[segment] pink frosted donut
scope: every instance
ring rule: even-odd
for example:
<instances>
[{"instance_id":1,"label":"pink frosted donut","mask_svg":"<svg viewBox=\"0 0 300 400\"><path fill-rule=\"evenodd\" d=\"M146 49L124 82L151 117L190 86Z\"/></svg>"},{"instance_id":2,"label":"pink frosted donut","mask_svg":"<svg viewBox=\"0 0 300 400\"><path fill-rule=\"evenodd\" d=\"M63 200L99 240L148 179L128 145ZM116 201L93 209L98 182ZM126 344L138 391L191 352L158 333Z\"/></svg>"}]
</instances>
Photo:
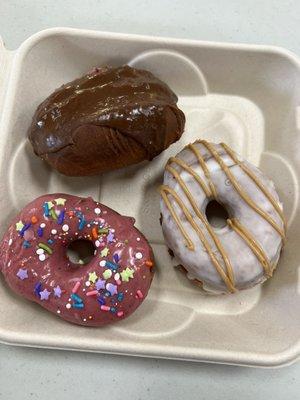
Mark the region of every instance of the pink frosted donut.
<instances>
[{"instance_id":1,"label":"pink frosted donut","mask_svg":"<svg viewBox=\"0 0 300 400\"><path fill-rule=\"evenodd\" d=\"M86 326L102 326L127 317L133 313L147 295L153 276L153 252L147 240L134 226L134 218L122 216L113 210L89 198L82 198L65 194L57 193L40 197L28 204L11 223L0 244L0 269L12 290L70 322ZM73 263L67 256L67 247L76 240L87 240L94 244L94 255L88 263L83 265Z\"/></svg>"}]
</instances>

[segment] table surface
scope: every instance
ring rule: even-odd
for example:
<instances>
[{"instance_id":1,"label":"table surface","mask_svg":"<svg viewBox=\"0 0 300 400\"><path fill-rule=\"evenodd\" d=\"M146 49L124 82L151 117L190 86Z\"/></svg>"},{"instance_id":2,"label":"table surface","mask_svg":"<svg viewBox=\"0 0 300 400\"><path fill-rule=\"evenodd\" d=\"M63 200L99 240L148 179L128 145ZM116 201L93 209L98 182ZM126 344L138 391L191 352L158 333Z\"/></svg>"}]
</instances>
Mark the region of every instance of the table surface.
<instances>
[{"instance_id":1,"label":"table surface","mask_svg":"<svg viewBox=\"0 0 300 400\"><path fill-rule=\"evenodd\" d=\"M300 398L300 363L280 369L268 370L185 362L123 357L94 354L11 347L0 344L0 399L10 400L45 399L78 399L98 396L102 399L180 399L246 399L295 400ZM65 26L119 32L147 34L195 39L280 45L300 54L300 1L276 0L208 0L183 1L169 0L141 0L137 1L107 0L66 0L46 1L42 0L8 1L0 0L0 33L9 49L17 48L24 39L42 29L55 26Z\"/></svg>"}]
</instances>

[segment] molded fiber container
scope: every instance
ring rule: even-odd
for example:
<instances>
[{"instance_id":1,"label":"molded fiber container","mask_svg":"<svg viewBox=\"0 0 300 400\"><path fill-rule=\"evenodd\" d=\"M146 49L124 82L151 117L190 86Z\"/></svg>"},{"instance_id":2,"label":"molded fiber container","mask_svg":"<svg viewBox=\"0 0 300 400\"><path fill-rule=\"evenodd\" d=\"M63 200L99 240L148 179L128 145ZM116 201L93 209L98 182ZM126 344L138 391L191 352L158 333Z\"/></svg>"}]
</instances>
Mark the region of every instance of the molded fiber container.
<instances>
[{"instance_id":1,"label":"molded fiber container","mask_svg":"<svg viewBox=\"0 0 300 400\"><path fill-rule=\"evenodd\" d=\"M0 44L0 235L4 233L12 217L28 202L44 193L63 192L84 196L89 195L122 213L136 217L136 225L150 241L154 249L157 265L155 278L149 294L142 306L128 319L104 328L86 328L72 325L14 294L0 276L0 341L18 345L135 355L258 366L278 366L294 362L300 355L300 283L299 279L300 249L299 188L300 160L300 63L298 58L286 50L274 47L215 43L96 32L63 28L57 28L40 32L29 38L15 52L8 51ZM164 242L159 221L159 196L156 189L162 181L163 169L166 159L197 138L204 138L214 142L224 141L249 161L262 168L274 182L283 203L288 222L288 239L274 277L262 286L233 295L205 296L174 267L176 260L171 260ZM58 86L100 65L119 65L124 63L149 70L169 84L179 98L179 105L185 113L187 120L185 132L180 140L152 161L96 177L72 178L60 175L35 156L26 138L26 132L37 105Z\"/></svg>"}]
</instances>

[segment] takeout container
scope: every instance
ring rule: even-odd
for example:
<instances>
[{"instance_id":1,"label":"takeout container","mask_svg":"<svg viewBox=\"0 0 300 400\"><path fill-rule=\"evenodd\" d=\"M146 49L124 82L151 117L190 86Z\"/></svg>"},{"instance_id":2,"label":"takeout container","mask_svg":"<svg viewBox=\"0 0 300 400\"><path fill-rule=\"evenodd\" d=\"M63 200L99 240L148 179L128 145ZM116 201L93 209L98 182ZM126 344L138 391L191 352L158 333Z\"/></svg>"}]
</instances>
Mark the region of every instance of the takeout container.
<instances>
[{"instance_id":1,"label":"takeout container","mask_svg":"<svg viewBox=\"0 0 300 400\"><path fill-rule=\"evenodd\" d=\"M40 32L27 39L15 52L7 51L0 42L0 194L0 232L2 236L14 214L28 202L41 194L61 191L82 196L89 195L122 213L135 216L137 228L142 230L153 246L157 263L155 279L145 302L131 317L114 325L103 328L84 328L67 323L34 304L14 294L6 285L2 275L0 279L0 341L7 343L29 346L122 354L267 367L289 364L300 356L300 284L299 278L300 248L300 220L298 216L300 163L300 63L298 57L283 49L275 47L205 42L97 32L65 28L56 28ZM185 144L202 137L215 142L224 141L251 162L261 167L274 181L283 204L288 221L288 240L274 277L265 284L234 295L204 296L174 266L177 260L171 260L164 243L159 222L159 197L156 188L162 181L163 167L169 156L175 155ZM186 130L181 140L152 161L96 177L72 178L59 175L34 155L25 135L36 106L58 86L88 71L95 65L119 65L124 63L149 70L169 84L179 97L179 105L187 116Z\"/></svg>"}]
</instances>

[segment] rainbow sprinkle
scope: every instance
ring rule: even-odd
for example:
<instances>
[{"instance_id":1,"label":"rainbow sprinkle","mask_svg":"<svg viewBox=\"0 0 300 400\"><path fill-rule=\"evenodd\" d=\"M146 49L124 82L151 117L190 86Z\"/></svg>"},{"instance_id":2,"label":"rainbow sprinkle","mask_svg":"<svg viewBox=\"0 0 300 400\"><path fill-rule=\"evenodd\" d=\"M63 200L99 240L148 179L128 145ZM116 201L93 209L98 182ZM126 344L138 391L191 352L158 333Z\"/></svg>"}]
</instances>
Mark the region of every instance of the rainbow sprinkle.
<instances>
[{"instance_id":1,"label":"rainbow sprinkle","mask_svg":"<svg viewBox=\"0 0 300 400\"><path fill-rule=\"evenodd\" d=\"M118 240L118 234L113 227L109 225L105 219L106 210L98 208L88 208L81 205L70 209L65 207L66 199L58 198L42 203L42 218L39 213L28 217L30 222L18 221L15 226L24 249L34 246L38 262L43 262L49 259L49 255L52 255L58 245L66 246L74 239L92 240L94 244L96 256L94 266L95 270L88 269L85 276L73 274L74 286L70 289L71 293L66 290L62 290L59 281L52 281L50 286L44 278L33 284L33 291L40 301L57 301L57 313L63 315L73 309L78 310L75 315L79 315L83 322L97 319L96 315L87 314L88 305L94 302L98 303L101 311L109 312L119 318L124 317L124 299L132 298L142 300L145 296L141 289L131 292L128 288L127 283L134 279L136 271L143 266L151 268L153 264L151 260L142 260L143 256L138 249L132 249L132 259L139 264L124 264L127 260L122 260L123 248L130 242L126 239ZM24 257L16 274L20 282L28 283L32 277L31 268L29 262L30 257ZM91 212L97 215L90 217ZM84 213L90 209L89 215ZM25 269L27 261L29 265ZM57 269L62 268L58 264ZM137 242L141 239L136 237Z\"/></svg>"},{"instance_id":2,"label":"rainbow sprinkle","mask_svg":"<svg viewBox=\"0 0 300 400\"><path fill-rule=\"evenodd\" d=\"M49 217L50 213L49 215L49 207L47 201L46 204L45 202L43 206L44 212L45 217Z\"/></svg>"},{"instance_id":3,"label":"rainbow sprinkle","mask_svg":"<svg viewBox=\"0 0 300 400\"><path fill-rule=\"evenodd\" d=\"M65 213L65 212L63 209L60 213L58 218L57 221L58 224L61 225L64 223Z\"/></svg>"},{"instance_id":4,"label":"rainbow sprinkle","mask_svg":"<svg viewBox=\"0 0 300 400\"><path fill-rule=\"evenodd\" d=\"M82 303L72 303L72 306L73 308L82 309L84 308L84 304Z\"/></svg>"},{"instance_id":5,"label":"rainbow sprinkle","mask_svg":"<svg viewBox=\"0 0 300 400\"><path fill-rule=\"evenodd\" d=\"M71 299L75 301L77 303L83 303L83 299L82 301L81 297L74 293L71 294Z\"/></svg>"},{"instance_id":6,"label":"rainbow sprinkle","mask_svg":"<svg viewBox=\"0 0 300 400\"><path fill-rule=\"evenodd\" d=\"M58 219L54 209L52 207L50 210L50 214L53 219L56 220Z\"/></svg>"},{"instance_id":7,"label":"rainbow sprinkle","mask_svg":"<svg viewBox=\"0 0 300 400\"><path fill-rule=\"evenodd\" d=\"M106 267L107 267L112 270L115 271L119 268L119 264L118 266L117 264L110 261L106 261Z\"/></svg>"},{"instance_id":8,"label":"rainbow sprinkle","mask_svg":"<svg viewBox=\"0 0 300 400\"><path fill-rule=\"evenodd\" d=\"M43 243L39 243L38 246L40 248L44 250L49 254L52 254L53 252L53 250L47 245Z\"/></svg>"},{"instance_id":9,"label":"rainbow sprinkle","mask_svg":"<svg viewBox=\"0 0 300 400\"><path fill-rule=\"evenodd\" d=\"M72 293L75 294L78 290L80 286L80 281L77 281L74 286L72 290Z\"/></svg>"}]
</instances>

